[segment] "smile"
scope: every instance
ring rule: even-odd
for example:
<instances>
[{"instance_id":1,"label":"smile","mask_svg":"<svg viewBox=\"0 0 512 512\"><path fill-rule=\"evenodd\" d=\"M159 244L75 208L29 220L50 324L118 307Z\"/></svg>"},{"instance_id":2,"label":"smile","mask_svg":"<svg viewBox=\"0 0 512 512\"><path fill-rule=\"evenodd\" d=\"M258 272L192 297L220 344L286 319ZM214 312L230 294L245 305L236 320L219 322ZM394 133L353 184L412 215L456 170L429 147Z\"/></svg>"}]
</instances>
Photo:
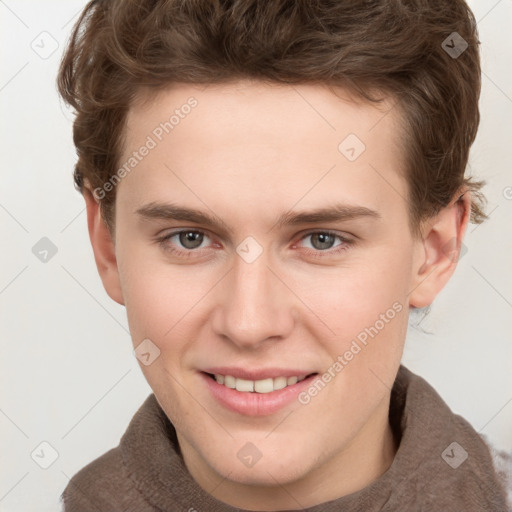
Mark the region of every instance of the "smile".
<instances>
[{"instance_id":1,"label":"smile","mask_svg":"<svg viewBox=\"0 0 512 512\"><path fill-rule=\"evenodd\" d=\"M275 369L255 370L248 370L232 369L237 376L232 375L228 368L223 371L219 368L215 370L203 371L199 373L211 396L219 405L233 412L247 416L264 416L273 414L282 409L297 403L297 396L305 390L318 375L318 373L306 373Z\"/></svg>"},{"instance_id":2,"label":"smile","mask_svg":"<svg viewBox=\"0 0 512 512\"><path fill-rule=\"evenodd\" d=\"M229 375L216 374L212 376L216 381L219 384L231 389L235 389L240 392L259 393L269 393L286 388L304 380L307 376L306 375L289 377L281 376L273 378L269 378L258 380L250 380L239 378Z\"/></svg>"}]
</instances>

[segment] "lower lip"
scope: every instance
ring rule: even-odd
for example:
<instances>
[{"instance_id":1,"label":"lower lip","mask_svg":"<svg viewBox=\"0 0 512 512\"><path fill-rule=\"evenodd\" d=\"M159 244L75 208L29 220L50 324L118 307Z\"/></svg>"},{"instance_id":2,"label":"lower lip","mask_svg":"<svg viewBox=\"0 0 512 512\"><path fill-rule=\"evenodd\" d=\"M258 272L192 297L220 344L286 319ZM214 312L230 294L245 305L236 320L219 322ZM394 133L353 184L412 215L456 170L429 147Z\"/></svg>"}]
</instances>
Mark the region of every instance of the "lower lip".
<instances>
[{"instance_id":1,"label":"lower lip","mask_svg":"<svg viewBox=\"0 0 512 512\"><path fill-rule=\"evenodd\" d=\"M246 392L242 392L232 389L220 384L206 373L201 372L201 376L212 394L217 401L226 408L234 412L248 416L261 416L270 415L285 407L293 402L303 390L310 386L311 382L318 376L317 374L311 375L302 381L279 390L268 393Z\"/></svg>"}]
</instances>

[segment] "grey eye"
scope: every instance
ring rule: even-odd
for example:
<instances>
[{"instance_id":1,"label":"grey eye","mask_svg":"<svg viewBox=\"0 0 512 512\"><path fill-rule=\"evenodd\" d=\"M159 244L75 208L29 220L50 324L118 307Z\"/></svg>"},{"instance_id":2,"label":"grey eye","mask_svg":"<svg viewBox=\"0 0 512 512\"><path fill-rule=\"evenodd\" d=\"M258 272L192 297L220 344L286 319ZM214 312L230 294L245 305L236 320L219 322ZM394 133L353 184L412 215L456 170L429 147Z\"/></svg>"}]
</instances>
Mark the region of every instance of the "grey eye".
<instances>
[{"instance_id":1,"label":"grey eye","mask_svg":"<svg viewBox=\"0 0 512 512\"><path fill-rule=\"evenodd\" d=\"M199 247L202 243L204 238L204 234L196 231L182 231L179 235L179 241L181 245L185 248L190 249L194 249Z\"/></svg>"},{"instance_id":2,"label":"grey eye","mask_svg":"<svg viewBox=\"0 0 512 512\"><path fill-rule=\"evenodd\" d=\"M333 247L337 236L327 233L314 233L309 236L311 240L311 245L316 249L320 250L324 250L329 249Z\"/></svg>"}]
</instances>

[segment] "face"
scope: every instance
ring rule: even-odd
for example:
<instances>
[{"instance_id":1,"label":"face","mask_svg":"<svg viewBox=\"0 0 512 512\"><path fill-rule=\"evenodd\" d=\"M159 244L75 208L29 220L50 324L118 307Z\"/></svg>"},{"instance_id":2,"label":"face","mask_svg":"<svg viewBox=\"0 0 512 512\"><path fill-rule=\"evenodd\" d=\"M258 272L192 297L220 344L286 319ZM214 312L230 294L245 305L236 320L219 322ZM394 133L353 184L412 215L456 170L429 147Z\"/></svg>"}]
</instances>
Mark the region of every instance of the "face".
<instances>
[{"instance_id":1,"label":"face","mask_svg":"<svg viewBox=\"0 0 512 512\"><path fill-rule=\"evenodd\" d=\"M278 482L303 500L336 499L341 478L354 483L385 451L390 390L400 363L413 291L425 253L423 244L412 236L409 224L406 181L402 178L399 115L386 101L379 108L351 100L347 92L337 94L321 85L284 86L243 81L205 87L179 83L149 100L137 102L129 112L122 164L132 160L117 187L115 227L115 256L120 288L120 302L125 304L135 348L145 339L152 355L142 369L159 402L174 425L188 469L203 487L219 498L242 507L244 492L282 492Z\"/></svg>"}]
</instances>

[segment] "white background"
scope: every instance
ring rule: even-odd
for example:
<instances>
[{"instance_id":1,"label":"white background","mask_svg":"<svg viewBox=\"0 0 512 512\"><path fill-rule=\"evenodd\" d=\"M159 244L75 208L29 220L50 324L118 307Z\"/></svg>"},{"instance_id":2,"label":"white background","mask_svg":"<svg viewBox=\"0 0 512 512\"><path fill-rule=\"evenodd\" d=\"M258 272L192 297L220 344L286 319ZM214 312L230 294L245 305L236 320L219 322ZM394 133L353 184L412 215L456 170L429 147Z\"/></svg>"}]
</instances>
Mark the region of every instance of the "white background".
<instances>
[{"instance_id":1,"label":"white background","mask_svg":"<svg viewBox=\"0 0 512 512\"><path fill-rule=\"evenodd\" d=\"M0 362L0 430L1 434L0 511L59 510L58 497L74 473L95 458L116 445L136 410L151 391L133 355L124 310L108 298L97 274L87 233L83 199L73 188L72 173L75 157L71 134L72 115L58 100L55 84L58 63L67 37L85 1L28 1L0 0L1 65L0 84L1 140L0 223L3 243L0 253L0 338L3 350ZM473 0L469 2L478 20L483 58L482 122L471 156L472 173L487 180L490 220L482 226L471 225L465 242L469 252L461 259L456 273L421 326L432 335L411 327L402 363L428 380L456 413L460 414L497 446L512 451L512 200L506 198L506 187L512 187L512 0ZM44 440L58 452L58 459L47 469L39 468L30 455ZM58 253L45 264L35 257L31 248L44 236L57 246ZM40 52L59 46L54 53L42 59L31 47L46 42ZM39 460L49 462L50 448L38 448Z\"/></svg>"}]
</instances>

